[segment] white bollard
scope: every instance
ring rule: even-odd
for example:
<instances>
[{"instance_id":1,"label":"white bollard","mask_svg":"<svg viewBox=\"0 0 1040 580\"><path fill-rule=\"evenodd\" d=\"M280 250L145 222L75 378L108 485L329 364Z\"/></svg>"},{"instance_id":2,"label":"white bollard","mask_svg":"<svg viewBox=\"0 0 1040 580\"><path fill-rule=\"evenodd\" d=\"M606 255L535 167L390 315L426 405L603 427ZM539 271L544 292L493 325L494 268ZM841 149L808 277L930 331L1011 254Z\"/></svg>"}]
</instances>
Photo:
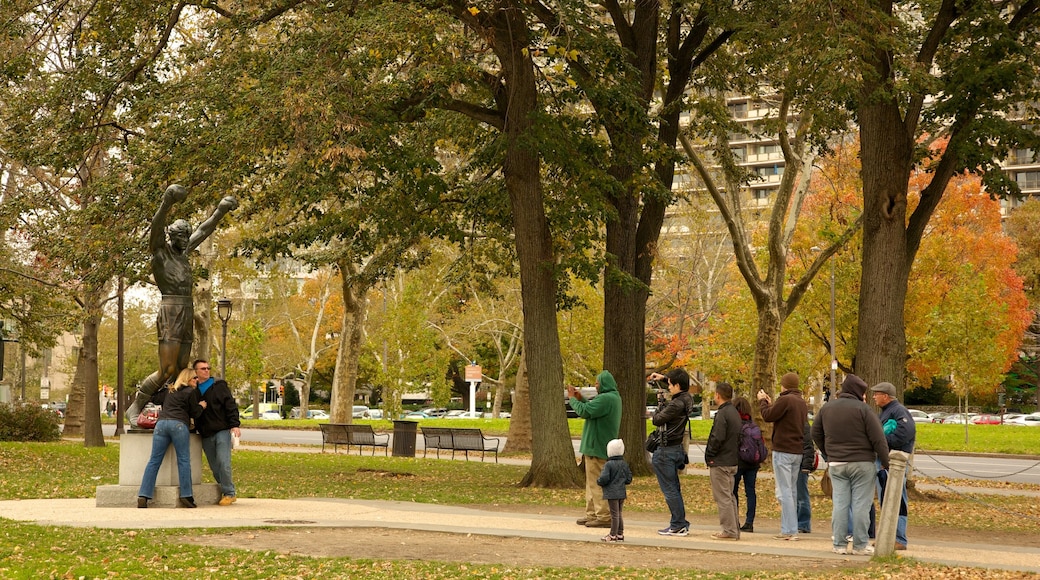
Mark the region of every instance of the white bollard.
<instances>
[{"instance_id":1,"label":"white bollard","mask_svg":"<svg viewBox=\"0 0 1040 580\"><path fill-rule=\"evenodd\" d=\"M906 467L911 455L901 451L890 451L889 456L890 463L884 497L876 528L875 555L880 556L891 556L895 550L895 537L898 521L903 487L906 474Z\"/></svg>"}]
</instances>

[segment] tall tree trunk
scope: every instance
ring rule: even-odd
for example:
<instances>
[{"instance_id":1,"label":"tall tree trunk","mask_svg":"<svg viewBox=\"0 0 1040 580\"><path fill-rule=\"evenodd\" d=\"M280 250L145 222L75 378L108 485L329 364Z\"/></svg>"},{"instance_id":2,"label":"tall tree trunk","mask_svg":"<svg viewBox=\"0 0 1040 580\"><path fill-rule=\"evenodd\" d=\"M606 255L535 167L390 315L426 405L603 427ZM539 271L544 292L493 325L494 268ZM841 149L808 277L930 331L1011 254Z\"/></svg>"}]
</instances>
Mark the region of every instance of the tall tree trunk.
<instances>
[{"instance_id":1,"label":"tall tree trunk","mask_svg":"<svg viewBox=\"0 0 1040 580\"><path fill-rule=\"evenodd\" d=\"M605 100L597 101L593 95L594 106L604 119L611 142L613 164L609 173L625 187L622 196L609 199L618 216L606 223L607 265L604 274L604 368L614 373L622 399L623 415L619 435L625 440L641 444L626 446L626 459L637 476L653 473L642 447L646 432L645 406L646 400L645 319L654 259L666 208L665 196L672 186L675 164L672 158L658 159L654 166L659 192L648 191L648 186L642 179L633 179L647 161L642 151L649 132L646 125L631 127L629 116L618 117L613 113L614 102ZM627 22L615 21L615 26L623 31L620 41L630 52L629 60L634 72L625 78L626 83L647 112L655 89L659 62L660 4L651 2L636 3L630 29ZM668 56L669 82L665 88L665 101L656 138L662 149L674 149L677 144L680 108L675 105L682 99L691 75L695 50L704 39L704 29L700 28L683 44L675 34L684 18L682 9L675 9L669 15Z\"/></svg>"},{"instance_id":2,"label":"tall tree trunk","mask_svg":"<svg viewBox=\"0 0 1040 580\"><path fill-rule=\"evenodd\" d=\"M531 145L534 116L538 109L536 79L533 62L527 51L530 44L528 24L520 10L503 10L495 13L492 19L494 49L503 69L505 95L501 96L504 112L503 134L505 142L503 173L511 209L520 273L524 320L525 347L528 363L533 434L531 468L521 482L522 486L549 487L580 487L584 485L584 475L576 465L564 408L560 403L564 387L561 355L556 313L556 264L552 238L546 214L538 153Z\"/></svg>"},{"instance_id":3,"label":"tall tree trunk","mask_svg":"<svg viewBox=\"0 0 1040 580\"><path fill-rule=\"evenodd\" d=\"M604 368L614 375L622 401L623 418L618 435L622 440L640 443L626 446L626 459L636 475L649 475L651 471L642 444L646 435L645 320L649 281L636 284L624 278L636 278L636 233L638 222L638 196L632 194L616 201L618 219L607 222L606 246L608 257L604 287Z\"/></svg>"},{"instance_id":4,"label":"tall tree trunk","mask_svg":"<svg viewBox=\"0 0 1040 580\"><path fill-rule=\"evenodd\" d=\"M897 104L884 104L862 107L859 116L860 123L863 193L864 198L862 274L859 299L859 322L854 372L869 384L885 381L890 382L901 392L903 387L906 361L906 342L904 322L904 311L910 264L908 256L906 221L908 180L913 145L906 134Z\"/></svg>"},{"instance_id":5,"label":"tall tree trunk","mask_svg":"<svg viewBox=\"0 0 1040 580\"><path fill-rule=\"evenodd\" d=\"M358 282L351 264L345 260L339 263L339 271L341 278L344 310L337 356L333 379L331 403L330 422L351 424L353 416L352 409L357 380L360 355L360 346L367 313L368 293L369 286Z\"/></svg>"},{"instance_id":6,"label":"tall tree trunk","mask_svg":"<svg viewBox=\"0 0 1040 580\"><path fill-rule=\"evenodd\" d=\"M105 447L105 442L101 426L98 372L98 331L102 316L102 291L92 290L85 293L83 306L84 310L83 331L72 384L69 408L77 407L82 410L82 414L70 429L67 421L65 428L65 435L77 435L82 433L85 447Z\"/></svg>"},{"instance_id":7,"label":"tall tree trunk","mask_svg":"<svg viewBox=\"0 0 1040 580\"><path fill-rule=\"evenodd\" d=\"M522 354L517 372L512 411L506 445L502 452L523 452L532 450L532 427L527 369L526 355ZM560 399L562 404L562 389Z\"/></svg>"}]
</instances>

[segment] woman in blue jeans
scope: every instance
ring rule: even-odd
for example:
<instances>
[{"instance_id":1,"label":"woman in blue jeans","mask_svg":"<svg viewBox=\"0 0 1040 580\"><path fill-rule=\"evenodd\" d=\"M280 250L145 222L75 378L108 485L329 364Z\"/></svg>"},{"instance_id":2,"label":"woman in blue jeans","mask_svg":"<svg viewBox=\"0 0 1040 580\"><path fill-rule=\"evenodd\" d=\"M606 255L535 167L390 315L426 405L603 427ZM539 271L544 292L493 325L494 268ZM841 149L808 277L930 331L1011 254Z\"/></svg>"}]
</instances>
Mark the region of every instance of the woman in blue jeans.
<instances>
[{"instance_id":1,"label":"woman in blue jeans","mask_svg":"<svg viewBox=\"0 0 1040 580\"><path fill-rule=\"evenodd\" d=\"M746 497L746 513L744 524L740 527L741 531L753 533L757 504L756 482L760 464L749 464L738 459L738 467L734 479L733 495L739 500L738 490L742 479ZM743 421L752 421L752 409L749 401L745 397L739 396L733 399L733 404Z\"/></svg>"},{"instance_id":2,"label":"woman in blue jeans","mask_svg":"<svg viewBox=\"0 0 1040 580\"><path fill-rule=\"evenodd\" d=\"M154 495L156 479L164 457L170 445L174 446L176 454L179 484L179 505L188 508L195 508L192 487L189 426L191 420L199 417L207 404L201 400L196 388L197 378L192 368L187 368L181 371L162 403L162 407L153 434L152 452L144 473L139 491L138 508L148 508L148 502Z\"/></svg>"}]
</instances>

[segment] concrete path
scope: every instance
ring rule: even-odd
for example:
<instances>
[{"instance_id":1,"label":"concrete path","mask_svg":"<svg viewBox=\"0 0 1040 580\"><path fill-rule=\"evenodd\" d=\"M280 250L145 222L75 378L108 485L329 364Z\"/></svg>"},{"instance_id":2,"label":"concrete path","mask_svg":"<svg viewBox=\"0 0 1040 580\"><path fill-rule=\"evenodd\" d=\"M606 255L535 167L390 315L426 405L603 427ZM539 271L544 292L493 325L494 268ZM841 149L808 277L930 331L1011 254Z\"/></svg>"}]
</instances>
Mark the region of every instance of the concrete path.
<instances>
[{"instance_id":1,"label":"concrete path","mask_svg":"<svg viewBox=\"0 0 1040 580\"><path fill-rule=\"evenodd\" d=\"M197 509L149 509L146 521L137 508L98 508L94 499L59 499L0 501L0 517L45 525L129 529L166 528L231 528L266 526L367 528L376 527L508 537L522 537L572 542L577 541L598 542L605 530L575 525L573 515L547 515L478 510L473 508L402 502L334 499L308 499L286 500L241 498L230 507L201 506ZM775 555L835 560L863 560L867 557L832 554L830 536L826 531L800 535L796 542L773 539L773 533L743 534L739 542L716 541L709 538L716 526L694 526L689 537L676 538L657 536L658 521L641 520L637 517L626 517L626 544L686 549ZM905 555L925 562L1040 573L1040 549L991 545L981 542L968 544L937 541L915 541Z\"/></svg>"}]
</instances>

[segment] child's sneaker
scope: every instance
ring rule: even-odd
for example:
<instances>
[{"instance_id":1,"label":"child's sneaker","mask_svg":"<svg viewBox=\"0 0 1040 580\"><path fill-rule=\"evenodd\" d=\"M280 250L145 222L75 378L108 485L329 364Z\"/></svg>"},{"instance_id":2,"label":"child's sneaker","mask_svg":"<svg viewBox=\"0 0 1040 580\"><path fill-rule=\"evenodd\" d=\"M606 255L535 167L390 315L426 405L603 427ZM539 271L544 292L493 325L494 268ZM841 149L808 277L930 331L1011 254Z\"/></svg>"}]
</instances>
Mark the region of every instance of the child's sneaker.
<instances>
[{"instance_id":1,"label":"child's sneaker","mask_svg":"<svg viewBox=\"0 0 1040 580\"><path fill-rule=\"evenodd\" d=\"M613 543L623 541L623 536L617 536L609 534L600 539L604 542Z\"/></svg>"}]
</instances>

